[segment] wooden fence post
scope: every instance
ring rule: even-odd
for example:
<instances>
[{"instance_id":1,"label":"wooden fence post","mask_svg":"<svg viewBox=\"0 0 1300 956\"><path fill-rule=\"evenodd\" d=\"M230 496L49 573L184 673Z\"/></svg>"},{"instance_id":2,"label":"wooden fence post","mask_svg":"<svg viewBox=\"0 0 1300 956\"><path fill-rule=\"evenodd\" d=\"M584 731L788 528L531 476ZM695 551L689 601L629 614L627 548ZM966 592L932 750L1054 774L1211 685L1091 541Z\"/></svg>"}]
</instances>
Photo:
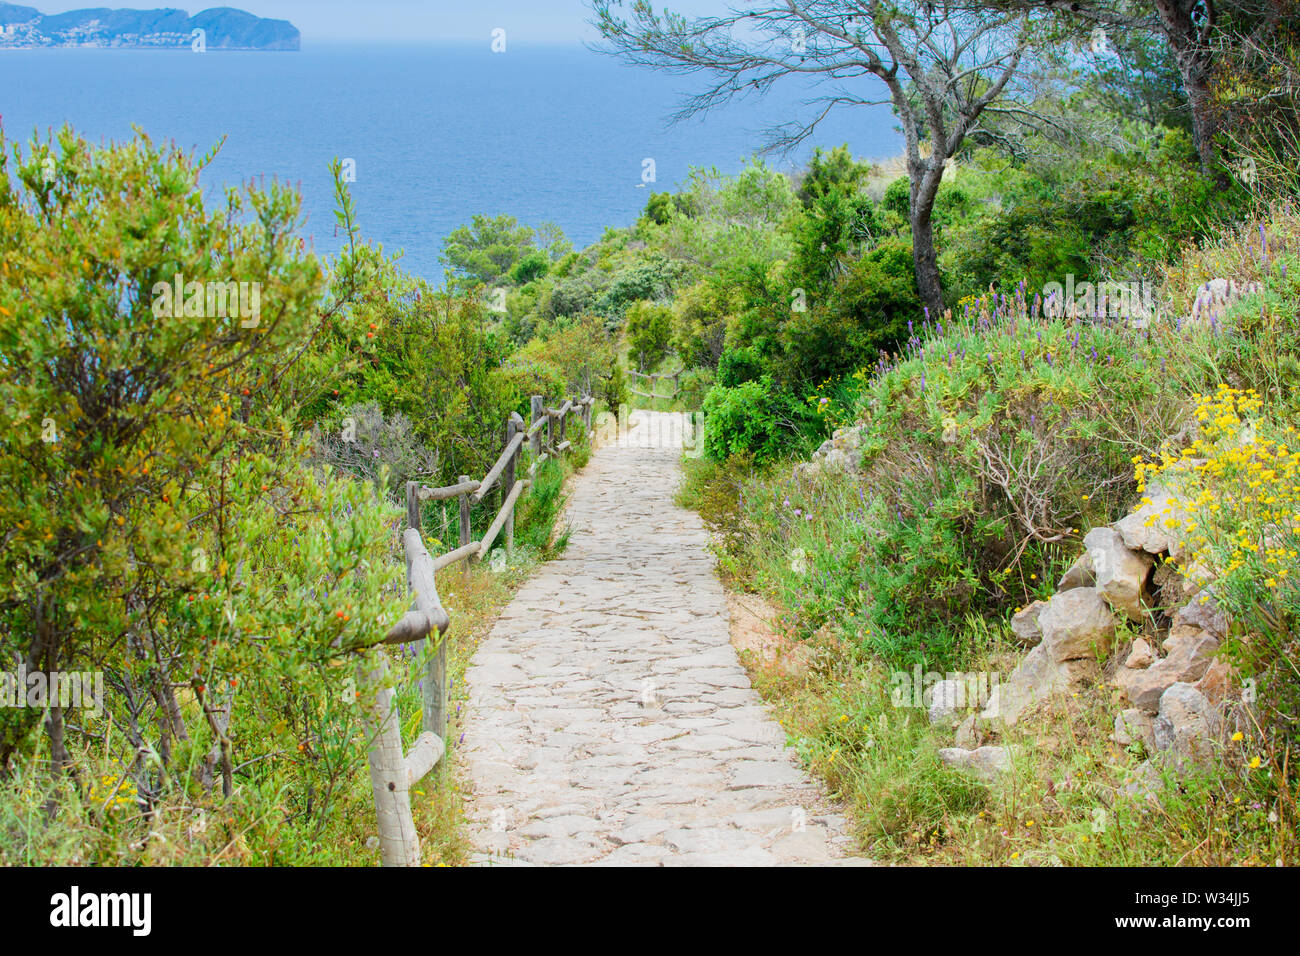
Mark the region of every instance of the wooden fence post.
<instances>
[{"instance_id":1,"label":"wooden fence post","mask_svg":"<svg viewBox=\"0 0 1300 956\"><path fill-rule=\"evenodd\" d=\"M422 532L421 519L421 509L418 495L419 483L414 481L408 481L405 486L406 496L407 526Z\"/></svg>"},{"instance_id":2,"label":"wooden fence post","mask_svg":"<svg viewBox=\"0 0 1300 956\"><path fill-rule=\"evenodd\" d=\"M502 488L503 496L507 496L513 488L516 481L517 466L521 451L517 449L508 462L503 472L503 483ZM523 429L523 421L517 412L512 412L507 422L506 431L507 447ZM514 553L514 509L512 508L505 522L505 545L508 556Z\"/></svg>"},{"instance_id":3,"label":"wooden fence post","mask_svg":"<svg viewBox=\"0 0 1300 956\"><path fill-rule=\"evenodd\" d=\"M403 750L394 701L394 691L387 682L388 666L384 651L375 649L361 656L356 669L363 724L369 745L369 767L378 827L382 861L384 866L417 866L421 863L419 838L414 826L409 800L410 776Z\"/></svg>"},{"instance_id":4,"label":"wooden fence post","mask_svg":"<svg viewBox=\"0 0 1300 956\"><path fill-rule=\"evenodd\" d=\"M464 493L459 496L460 513L459 534L459 543L462 548L471 543L471 507L468 493ZM467 575L470 569L471 557L464 558L463 572ZM471 482L470 476L460 475L459 482L464 483Z\"/></svg>"},{"instance_id":5,"label":"wooden fence post","mask_svg":"<svg viewBox=\"0 0 1300 956\"><path fill-rule=\"evenodd\" d=\"M543 398L539 395L533 395L530 401L530 426L534 425L543 417ZM530 435L530 449L535 459L541 455L541 434L540 429Z\"/></svg>"}]
</instances>

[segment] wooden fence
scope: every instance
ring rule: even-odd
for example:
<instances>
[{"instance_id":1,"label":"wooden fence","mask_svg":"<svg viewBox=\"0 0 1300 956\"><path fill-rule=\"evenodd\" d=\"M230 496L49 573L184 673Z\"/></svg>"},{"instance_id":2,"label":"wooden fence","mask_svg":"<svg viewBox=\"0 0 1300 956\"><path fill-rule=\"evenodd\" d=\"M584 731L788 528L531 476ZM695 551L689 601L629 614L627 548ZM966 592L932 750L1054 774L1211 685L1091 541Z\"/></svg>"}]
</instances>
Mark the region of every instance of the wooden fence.
<instances>
[{"instance_id":1,"label":"wooden fence","mask_svg":"<svg viewBox=\"0 0 1300 956\"><path fill-rule=\"evenodd\" d=\"M593 399L589 396L568 400L558 408L545 407L541 396L532 396L529 427L516 412L506 422L504 448L483 479L476 481L462 475L455 485L433 488L409 481L406 486L407 526L403 535L408 584L413 595L413 606L376 644L413 644L418 652L423 651L425 640L438 640L437 651L427 656L427 669L423 681L423 731L408 753L403 753L395 696L385 653L366 651L357 667L357 684L369 747L369 765L383 865L389 866L419 866L421 848L412 818L409 789L436 766L445 754L448 718L447 647L442 637L451 621L438 596L435 573L461 561L466 574L472 563L487 555L503 531L506 551L514 550L514 510L541 462L564 455L573 445L565 436L568 419L576 416L590 440ZM422 543L421 501L459 499L460 546L435 558ZM471 540L472 511L499 483L505 497L488 529L478 541ZM524 441L528 442L534 459L525 478L517 476Z\"/></svg>"},{"instance_id":2,"label":"wooden fence","mask_svg":"<svg viewBox=\"0 0 1300 956\"><path fill-rule=\"evenodd\" d=\"M680 381L681 369L673 373L646 373L629 370L629 374L635 377L637 384L641 384L641 379L649 380L649 393L639 390L634 386L630 388L631 394L650 399L665 399L670 400L676 397L680 389ZM673 390L671 394L657 394L657 383L662 380L671 380L673 384Z\"/></svg>"}]
</instances>

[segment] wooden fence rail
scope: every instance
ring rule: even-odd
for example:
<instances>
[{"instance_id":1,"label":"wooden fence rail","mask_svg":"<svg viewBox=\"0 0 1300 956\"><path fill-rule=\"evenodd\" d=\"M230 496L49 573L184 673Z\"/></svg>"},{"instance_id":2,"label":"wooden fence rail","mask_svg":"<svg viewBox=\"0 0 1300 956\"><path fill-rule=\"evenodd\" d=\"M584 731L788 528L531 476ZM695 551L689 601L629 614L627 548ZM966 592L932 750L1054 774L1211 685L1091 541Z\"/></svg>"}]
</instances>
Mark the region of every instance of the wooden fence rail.
<instances>
[{"instance_id":1,"label":"wooden fence rail","mask_svg":"<svg viewBox=\"0 0 1300 956\"><path fill-rule=\"evenodd\" d=\"M632 394L649 399L663 399L670 400L676 397L680 389L680 381L681 369L673 373L647 373L629 370L628 374L637 378L636 384L640 384L640 379L649 379L650 393L638 390L635 386L629 388ZM658 394L657 383L662 380L671 380L673 384L673 390L671 394Z\"/></svg>"},{"instance_id":2,"label":"wooden fence rail","mask_svg":"<svg viewBox=\"0 0 1300 956\"><path fill-rule=\"evenodd\" d=\"M448 716L447 647L442 637L451 623L436 590L435 573L462 561L464 573L489 551L504 531L506 552L514 552L514 510L540 462L563 455L573 444L564 437L568 417L579 417L585 436L591 438L592 396L568 399L558 408L545 407L542 396L531 397L531 423L527 430L516 412L506 421L504 448L481 482L462 475L454 486L428 487L413 481L406 484L407 527L403 535L408 584L413 595L413 606L376 644L414 644L418 655L427 639L438 641L437 651L428 656L423 685L423 731L408 753L403 753L399 719L386 656L370 647L357 665L357 686L369 748L369 765L384 866L419 866L421 849L412 818L409 789L445 757ZM459 500L459 547L433 558L423 543L421 505L423 501ZM490 526L479 541L472 541L472 511L499 482L504 497ZM534 458L526 478L516 477L524 441L528 442Z\"/></svg>"}]
</instances>

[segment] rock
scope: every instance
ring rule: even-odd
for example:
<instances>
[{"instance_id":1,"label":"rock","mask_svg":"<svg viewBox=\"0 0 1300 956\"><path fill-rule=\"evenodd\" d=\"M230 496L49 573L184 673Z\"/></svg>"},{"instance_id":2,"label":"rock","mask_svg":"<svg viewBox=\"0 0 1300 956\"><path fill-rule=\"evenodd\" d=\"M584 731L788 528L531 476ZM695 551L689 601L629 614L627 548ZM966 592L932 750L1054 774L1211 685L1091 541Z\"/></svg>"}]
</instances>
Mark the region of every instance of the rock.
<instances>
[{"instance_id":1,"label":"rock","mask_svg":"<svg viewBox=\"0 0 1300 956\"><path fill-rule=\"evenodd\" d=\"M1170 753L1177 767L1184 767L1192 763L1206 763L1215 756L1216 743L1222 724L1218 711L1200 691L1190 684L1180 682L1172 685L1162 694L1153 727L1155 750Z\"/></svg>"},{"instance_id":2,"label":"rock","mask_svg":"<svg viewBox=\"0 0 1300 956\"><path fill-rule=\"evenodd\" d=\"M1025 647L1032 647L1038 645L1042 639L1042 634L1038 621L1039 613L1048 606L1046 601L1037 600L1018 612L1011 618L1011 629L1014 637L1018 643Z\"/></svg>"},{"instance_id":3,"label":"rock","mask_svg":"<svg viewBox=\"0 0 1300 956\"><path fill-rule=\"evenodd\" d=\"M1131 514L1111 526L1123 537L1124 545L1134 551L1144 551L1150 554L1168 553L1172 558L1181 555L1181 543L1176 529L1167 528L1164 521L1173 517L1182 518L1182 512L1170 503L1172 496L1169 491L1159 485L1150 485L1143 503Z\"/></svg>"},{"instance_id":4,"label":"rock","mask_svg":"<svg viewBox=\"0 0 1300 956\"><path fill-rule=\"evenodd\" d=\"M1096 580L1096 587L1113 608L1138 622L1143 619L1142 600L1147 580L1154 560L1144 553L1137 553L1127 547L1122 536L1111 527L1093 528L1084 538Z\"/></svg>"},{"instance_id":5,"label":"rock","mask_svg":"<svg viewBox=\"0 0 1300 956\"><path fill-rule=\"evenodd\" d=\"M1081 587L1092 587L1095 583L1095 575L1090 555L1086 550L1064 574L1057 583L1057 593Z\"/></svg>"},{"instance_id":6,"label":"rock","mask_svg":"<svg viewBox=\"0 0 1300 956\"><path fill-rule=\"evenodd\" d=\"M1151 715L1137 708L1129 708L1116 715L1113 738L1118 745L1126 747L1138 742L1143 743L1148 752L1154 752L1154 721Z\"/></svg>"},{"instance_id":7,"label":"rock","mask_svg":"<svg viewBox=\"0 0 1300 956\"><path fill-rule=\"evenodd\" d=\"M1169 636L1163 645L1168 655L1147 668L1139 670L1124 667L1118 672L1116 682L1132 705L1152 714L1157 712L1160 699L1167 689L1175 683L1196 681L1204 675L1219 644L1211 635L1197 631L1187 634Z\"/></svg>"},{"instance_id":8,"label":"rock","mask_svg":"<svg viewBox=\"0 0 1300 956\"><path fill-rule=\"evenodd\" d=\"M954 747L939 750L938 754L942 762L951 767L971 774L986 782L993 782L1002 774L1010 770L1012 765L1012 755L1009 748L997 746L985 746L970 750Z\"/></svg>"},{"instance_id":9,"label":"rock","mask_svg":"<svg viewBox=\"0 0 1300 956\"><path fill-rule=\"evenodd\" d=\"M974 749L979 740L976 731L976 725L977 715L972 713L966 717L956 729L955 738L955 743L958 748L967 749Z\"/></svg>"},{"instance_id":10,"label":"rock","mask_svg":"<svg viewBox=\"0 0 1300 956\"><path fill-rule=\"evenodd\" d=\"M1108 651L1116 630L1116 618L1097 588L1082 587L1054 595L1040 614L1038 620L1043 638L1042 646L1046 647L1054 661L1061 662L1097 656Z\"/></svg>"},{"instance_id":11,"label":"rock","mask_svg":"<svg viewBox=\"0 0 1300 956\"><path fill-rule=\"evenodd\" d=\"M1134 642L1130 653L1124 663L1124 667L1132 669L1143 669L1149 667L1155 659L1153 649L1143 638L1137 638Z\"/></svg>"},{"instance_id":12,"label":"rock","mask_svg":"<svg viewBox=\"0 0 1300 956\"><path fill-rule=\"evenodd\" d=\"M1220 607L1211 588L1206 587L1197 592L1190 601L1176 612L1172 622L1171 631L1178 631L1185 628L1208 633L1220 641L1227 637L1229 622L1226 614Z\"/></svg>"},{"instance_id":13,"label":"rock","mask_svg":"<svg viewBox=\"0 0 1300 956\"><path fill-rule=\"evenodd\" d=\"M1163 782L1157 769L1149 759L1143 761L1134 771L1132 778L1122 789L1125 794L1142 798L1150 802L1156 802L1157 794L1163 787Z\"/></svg>"},{"instance_id":14,"label":"rock","mask_svg":"<svg viewBox=\"0 0 1300 956\"><path fill-rule=\"evenodd\" d=\"M1056 662L1045 645L1041 644L1031 650L1006 680L993 688L986 707L979 715L980 721L997 722L1007 727L1013 726L1042 701L1055 694L1065 693L1099 677L1100 669L1095 660L1083 660L1060 663Z\"/></svg>"},{"instance_id":15,"label":"rock","mask_svg":"<svg viewBox=\"0 0 1300 956\"><path fill-rule=\"evenodd\" d=\"M833 439L828 439L822 443L814 454L814 458L823 458L836 447Z\"/></svg>"},{"instance_id":16,"label":"rock","mask_svg":"<svg viewBox=\"0 0 1300 956\"><path fill-rule=\"evenodd\" d=\"M1223 703L1230 696L1233 686L1232 668L1221 658L1215 657L1210 663L1204 674L1194 685L1211 703L1217 706Z\"/></svg>"},{"instance_id":17,"label":"rock","mask_svg":"<svg viewBox=\"0 0 1300 956\"><path fill-rule=\"evenodd\" d=\"M932 725L944 725L951 726L957 722L958 706L965 703L965 689L959 680L942 680L935 684L930 692L929 719Z\"/></svg>"},{"instance_id":18,"label":"rock","mask_svg":"<svg viewBox=\"0 0 1300 956\"><path fill-rule=\"evenodd\" d=\"M861 446L862 432L861 426L852 426L834 430L832 437L832 441L835 447L845 451L857 450Z\"/></svg>"}]
</instances>

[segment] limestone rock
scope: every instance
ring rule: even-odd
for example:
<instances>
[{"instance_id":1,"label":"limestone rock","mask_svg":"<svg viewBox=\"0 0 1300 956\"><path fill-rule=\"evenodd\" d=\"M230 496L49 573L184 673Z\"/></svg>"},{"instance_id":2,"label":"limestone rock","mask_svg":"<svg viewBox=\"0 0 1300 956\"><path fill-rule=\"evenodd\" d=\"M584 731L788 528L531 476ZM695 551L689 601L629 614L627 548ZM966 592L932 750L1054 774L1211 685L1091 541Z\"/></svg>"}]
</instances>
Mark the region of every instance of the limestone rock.
<instances>
[{"instance_id":1,"label":"limestone rock","mask_svg":"<svg viewBox=\"0 0 1300 956\"><path fill-rule=\"evenodd\" d=\"M1176 612L1172 622L1171 632L1187 628L1208 633L1221 642L1227 635L1229 622L1226 614L1220 607L1211 588L1206 587L1193 595L1190 601Z\"/></svg>"},{"instance_id":2,"label":"limestone rock","mask_svg":"<svg viewBox=\"0 0 1300 956\"><path fill-rule=\"evenodd\" d=\"M1229 698L1233 688L1233 682L1232 669L1222 658L1216 657L1210 663L1204 674L1194 685L1212 704L1219 705Z\"/></svg>"},{"instance_id":3,"label":"limestone rock","mask_svg":"<svg viewBox=\"0 0 1300 956\"><path fill-rule=\"evenodd\" d=\"M1139 554L1125 545L1124 538L1111 527L1094 528L1085 536L1084 541L1096 579L1096 587L1113 608L1135 621L1143 618L1142 601L1147 579L1154 560L1144 553Z\"/></svg>"},{"instance_id":4,"label":"limestone rock","mask_svg":"<svg viewBox=\"0 0 1300 956\"><path fill-rule=\"evenodd\" d=\"M938 753L940 758L946 765L971 774L986 782L994 782L998 777L1011 769L1012 763L1012 755L1009 748L998 746L985 746L970 750L955 747L942 749Z\"/></svg>"},{"instance_id":5,"label":"limestone rock","mask_svg":"<svg viewBox=\"0 0 1300 956\"><path fill-rule=\"evenodd\" d=\"M1095 585L1095 574L1090 553L1085 551L1071 566L1063 575L1058 582L1056 591L1060 592L1082 587L1091 587Z\"/></svg>"},{"instance_id":6,"label":"limestone rock","mask_svg":"<svg viewBox=\"0 0 1300 956\"><path fill-rule=\"evenodd\" d=\"M1138 708L1129 708L1116 715L1113 738L1118 745L1126 747L1138 742L1143 743L1148 752L1154 752L1154 721L1151 715Z\"/></svg>"},{"instance_id":7,"label":"limestone rock","mask_svg":"<svg viewBox=\"0 0 1300 956\"><path fill-rule=\"evenodd\" d=\"M1204 675L1219 644L1210 634L1199 631L1168 637L1163 645L1168 655L1147 668L1136 670L1125 667L1120 669L1116 682L1132 705L1152 714L1157 712L1160 699L1167 689L1175 683L1196 681Z\"/></svg>"},{"instance_id":8,"label":"limestone rock","mask_svg":"<svg viewBox=\"0 0 1300 956\"><path fill-rule=\"evenodd\" d=\"M1189 683L1178 682L1172 685L1162 694L1153 727L1155 749L1173 756L1176 766L1183 767L1190 763L1206 763L1215 755L1216 743L1222 724L1220 714L1204 695Z\"/></svg>"},{"instance_id":9,"label":"limestone rock","mask_svg":"<svg viewBox=\"0 0 1300 956\"><path fill-rule=\"evenodd\" d=\"M1038 621L1038 617L1041 611L1047 607L1047 602L1038 599L1015 614L1011 620L1011 629L1014 637L1018 643L1025 647L1032 647L1038 645L1042 639L1042 634Z\"/></svg>"},{"instance_id":10,"label":"limestone rock","mask_svg":"<svg viewBox=\"0 0 1300 956\"><path fill-rule=\"evenodd\" d=\"M978 741L978 736L976 728L977 715L972 713L965 718L956 729L954 744L959 748L966 749L974 749Z\"/></svg>"},{"instance_id":11,"label":"limestone rock","mask_svg":"<svg viewBox=\"0 0 1300 956\"><path fill-rule=\"evenodd\" d=\"M1094 660L1082 660L1057 663L1044 643L1031 650L1006 680L993 688L986 707L980 714L980 721L997 722L1007 727L1013 726L1040 703L1055 694L1066 693L1083 684L1097 679L1100 669Z\"/></svg>"},{"instance_id":12,"label":"limestone rock","mask_svg":"<svg viewBox=\"0 0 1300 956\"><path fill-rule=\"evenodd\" d=\"M1170 506L1171 493L1160 485L1150 485L1147 490L1144 503L1132 513L1114 524L1113 528L1120 534L1126 547L1136 551L1144 551L1150 554L1168 553L1172 557L1178 557L1182 551L1177 529L1166 528L1165 521L1171 517L1181 517L1181 512L1174 506Z\"/></svg>"},{"instance_id":13,"label":"limestone rock","mask_svg":"<svg viewBox=\"0 0 1300 956\"><path fill-rule=\"evenodd\" d=\"M1054 595L1040 614L1038 620L1044 644L1054 661L1061 662L1093 657L1108 650L1115 634L1116 618L1097 588L1082 587Z\"/></svg>"},{"instance_id":14,"label":"limestone rock","mask_svg":"<svg viewBox=\"0 0 1300 956\"><path fill-rule=\"evenodd\" d=\"M946 725L951 726L957 722L959 705L964 703L965 689L959 680L947 679L937 682L930 691L929 720L932 725Z\"/></svg>"},{"instance_id":15,"label":"limestone rock","mask_svg":"<svg viewBox=\"0 0 1300 956\"><path fill-rule=\"evenodd\" d=\"M1134 641L1133 646L1123 666L1132 669L1143 669L1151 666L1155 659L1153 649L1144 639L1139 638Z\"/></svg>"}]
</instances>

